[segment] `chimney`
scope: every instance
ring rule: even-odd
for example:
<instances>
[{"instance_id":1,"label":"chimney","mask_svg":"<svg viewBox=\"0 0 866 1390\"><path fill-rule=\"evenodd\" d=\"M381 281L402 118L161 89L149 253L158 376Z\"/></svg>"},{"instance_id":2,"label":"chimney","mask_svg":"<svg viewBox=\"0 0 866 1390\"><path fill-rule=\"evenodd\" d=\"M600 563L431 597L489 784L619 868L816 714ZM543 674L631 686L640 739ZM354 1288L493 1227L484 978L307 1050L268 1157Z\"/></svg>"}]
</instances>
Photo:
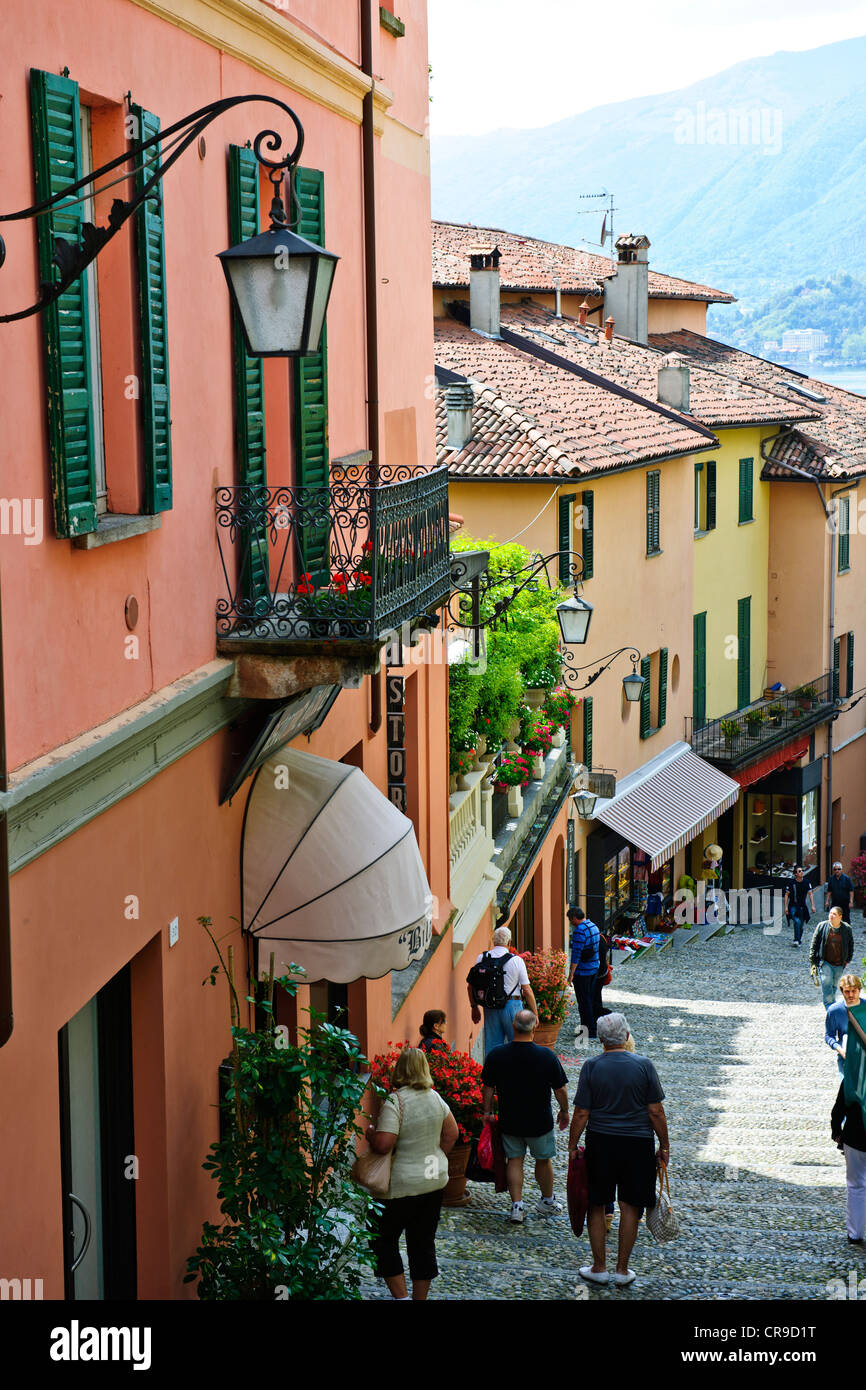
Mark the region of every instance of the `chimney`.
<instances>
[{"instance_id":1,"label":"chimney","mask_svg":"<svg viewBox=\"0 0 866 1390\"><path fill-rule=\"evenodd\" d=\"M604 281L604 310L615 318L621 334L634 341L648 343L648 260L647 253L650 243L645 235L626 234L616 239L617 260L616 273Z\"/></svg>"},{"instance_id":2,"label":"chimney","mask_svg":"<svg viewBox=\"0 0 866 1390\"><path fill-rule=\"evenodd\" d=\"M588 303L584 300L579 307L579 325L586 325L587 316L589 309Z\"/></svg>"},{"instance_id":3,"label":"chimney","mask_svg":"<svg viewBox=\"0 0 866 1390\"><path fill-rule=\"evenodd\" d=\"M481 248L470 254L470 328L488 337L500 338L500 253L498 248Z\"/></svg>"},{"instance_id":4,"label":"chimney","mask_svg":"<svg viewBox=\"0 0 866 1390\"><path fill-rule=\"evenodd\" d=\"M678 411L689 413L690 383L690 371L688 363L684 357L675 353L669 353L663 359L658 371L658 402Z\"/></svg>"},{"instance_id":5,"label":"chimney","mask_svg":"<svg viewBox=\"0 0 866 1390\"><path fill-rule=\"evenodd\" d=\"M609 343L612 339L614 326L615 326L615 319L610 315L605 322L605 338Z\"/></svg>"},{"instance_id":6,"label":"chimney","mask_svg":"<svg viewBox=\"0 0 866 1390\"><path fill-rule=\"evenodd\" d=\"M461 450L472 437L472 423L474 396L472 388L467 381L447 385L443 392L447 415L447 448Z\"/></svg>"}]
</instances>

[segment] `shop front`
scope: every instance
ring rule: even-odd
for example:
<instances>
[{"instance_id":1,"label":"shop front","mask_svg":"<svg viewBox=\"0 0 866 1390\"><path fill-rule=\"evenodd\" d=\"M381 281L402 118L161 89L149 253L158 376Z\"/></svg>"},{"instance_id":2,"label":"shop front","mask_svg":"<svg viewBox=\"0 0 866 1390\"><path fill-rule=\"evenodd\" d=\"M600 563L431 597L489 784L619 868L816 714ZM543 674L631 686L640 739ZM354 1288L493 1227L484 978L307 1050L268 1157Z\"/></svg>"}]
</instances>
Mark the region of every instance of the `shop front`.
<instances>
[{"instance_id":1,"label":"shop front","mask_svg":"<svg viewBox=\"0 0 866 1390\"><path fill-rule=\"evenodd\" d=\"M819 839L822 761L819 757L803 766L782 769L751 783L744 789L742 803L743 878L745 887L766 887L783 889L793 878L795 866L800 865L805 869L805 878L813 887L821 882Z\"/></svg>"}]
</instances>

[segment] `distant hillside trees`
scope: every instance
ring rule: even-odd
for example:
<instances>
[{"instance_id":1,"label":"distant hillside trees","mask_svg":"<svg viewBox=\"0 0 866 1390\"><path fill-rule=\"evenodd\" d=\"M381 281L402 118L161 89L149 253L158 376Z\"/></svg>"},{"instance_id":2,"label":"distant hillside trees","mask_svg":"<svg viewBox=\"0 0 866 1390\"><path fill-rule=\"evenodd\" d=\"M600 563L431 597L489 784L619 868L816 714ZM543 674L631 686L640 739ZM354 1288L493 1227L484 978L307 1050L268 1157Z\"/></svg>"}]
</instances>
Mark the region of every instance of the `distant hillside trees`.
<instances>
[{"instance_id":1,"label":"distant hillside trees","mask_svg":"<svg viewBox=\"0 0 866 1390\"><path fill-rule=\"evenodd\" d=\"M790 289L777 292L761 306L750 313L716 312L711 331L732 345L762 355L765 342L780 342L787 329L819 329L828 335L829 341L821 356L856 363L866 362L866 283L845 272L824 280L810 278Z\"/></svg>"}]
</instances>

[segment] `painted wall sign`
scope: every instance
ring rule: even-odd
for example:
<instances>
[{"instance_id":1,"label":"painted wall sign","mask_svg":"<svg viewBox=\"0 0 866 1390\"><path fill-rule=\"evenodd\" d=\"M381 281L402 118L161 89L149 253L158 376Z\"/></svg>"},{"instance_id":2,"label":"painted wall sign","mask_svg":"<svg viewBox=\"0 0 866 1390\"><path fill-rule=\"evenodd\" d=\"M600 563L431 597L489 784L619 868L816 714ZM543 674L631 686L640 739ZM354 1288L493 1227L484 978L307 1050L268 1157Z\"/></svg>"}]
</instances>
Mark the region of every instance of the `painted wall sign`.
<instances>
[{"instance_id":1,"label":"painted wall sign","mask_svg":"<svg viewBox=\"0 0 866 1390\"><path fill-rule=\"evenodd\" d=\"M576 888L574 871L575 847L575 833L574 822L570 817L567 826L566 871L566 897L568 906L574 904Z\"/></svg>"},{"instance_id":2,"label":"painted wall sign","mask_svg":"<svg viewBox=\"0 0 866 1390\"><path fill-rule=\"evenodd\" d=\"M388 798L403 814L407 814L406 780L405 720L404 713L405 681L403 676L387 673L386 678L386 729L388 756Z\"/></svg>"}]
</instances>

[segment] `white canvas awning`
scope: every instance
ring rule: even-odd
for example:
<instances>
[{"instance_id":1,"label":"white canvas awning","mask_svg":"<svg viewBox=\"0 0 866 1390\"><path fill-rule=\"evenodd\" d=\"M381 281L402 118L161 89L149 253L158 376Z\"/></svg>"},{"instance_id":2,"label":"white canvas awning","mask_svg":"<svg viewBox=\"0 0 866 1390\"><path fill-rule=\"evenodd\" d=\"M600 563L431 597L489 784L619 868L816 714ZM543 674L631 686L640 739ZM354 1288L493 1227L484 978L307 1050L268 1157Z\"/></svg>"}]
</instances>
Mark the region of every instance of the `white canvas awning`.
<instances>
[{"instance_id":1,"label":"white canvas awning","mask_svg":"<svg viewBox=\"0 0 866 1390\"><path fill-rule=\"evenodd\" d=\"M243 926L262 941L266 956L274 948L276 975L285 974L291 962L304 967L308 979L345 983L362 977L379 978L392 969L400 970L424 954L432 936L432 898L412 824L358 768L285 748L263 764L250 795L243 833Z\"/></svg>"},{"instance_id":2,"label":"white canvas awning","mask_svg":"<svg viewBox=\"0 0 866 1390\"><path fill-rule=\"evenodd\" d=\"M677 742L619 783L616 796L598 800L593 816L650 855L652 869L657 869L737 801L740 791L738 783L695 754L687 743Z\"/></svg>"}]
</instances>

